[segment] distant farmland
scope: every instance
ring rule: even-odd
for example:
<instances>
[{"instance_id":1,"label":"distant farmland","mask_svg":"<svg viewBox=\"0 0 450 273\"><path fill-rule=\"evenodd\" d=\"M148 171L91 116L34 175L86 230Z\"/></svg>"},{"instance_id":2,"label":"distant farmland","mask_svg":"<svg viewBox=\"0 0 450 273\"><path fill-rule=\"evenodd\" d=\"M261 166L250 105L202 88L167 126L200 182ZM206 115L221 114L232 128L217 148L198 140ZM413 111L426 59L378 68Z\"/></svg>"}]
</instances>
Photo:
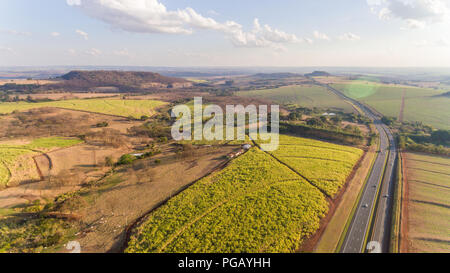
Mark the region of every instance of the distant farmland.
<instances>
[{"instance_id":1,"label":"distant farmland","mask_svg":"<svg viewBox=\"0 0 450 273\"><path fill-rule=\"evenodd\" d=\"M334 94L330 92L325 88L319 86L307 85L297 85L295 86L288 86L275 89L245 91L237 92L237 96L251 97L264 99L272 101L276 103L288 105L289 104L294 104L305 107L316 107L326 109L331 109L337 111L352 112L354 111L351 105L347 103Z\"/></svg>"},{"instance_id":2,"label":"distant farmland","mask_svg":"<svg viewBox=\"0 0 450 273\"><path fill-rule=\"evenodd\" d=\"M425 88L418 88L409 86L391 85L387 85L373 82L359 81L355 81L347 83L333 84L333 87L344 92L348 96L359 100L368 104L373 107L378 111L387 116L398 117L400 113L403 91L405 95L404 121L420 121L440 129L450 129L449 121L450 119L450 97L438 96L446 91L442 90L437 90Z\"/></svg>"},{"instance_id":3,"label":"distant farmland","mask_svg":"<svg viewBox=\"0 0 450 273\"><path fill-rule=\"evenodd\" d=\"M16 110L21 111L37 108L46 107L56 107L68 109L86 111L104 114L114 115L127 117L131 116L135 118L139 118L144 115L149 116L153 115L155 112L155 108L165 105L167 103L154 100L129 100L107 99L87 99L85 100L70 100L34 103L22 102L14 102L0 103L0 113L7 114Z\"/></svg>"},{"instance_id":4,"label":"distant farmland","mask_svg":"<svg viewBox=\"0 0 450 273\"><path fill-rule=\"evenodd\" d=\"M448 253L450 249L450 160L449 158L409 153L405 154L406 164L406 178L407 196L406 200L403 204L405 212L402 225L406 225L407 233L407 240L402 242L403 247L403 251L414 252L443 252Z\"/></svg>"}]
</instances>

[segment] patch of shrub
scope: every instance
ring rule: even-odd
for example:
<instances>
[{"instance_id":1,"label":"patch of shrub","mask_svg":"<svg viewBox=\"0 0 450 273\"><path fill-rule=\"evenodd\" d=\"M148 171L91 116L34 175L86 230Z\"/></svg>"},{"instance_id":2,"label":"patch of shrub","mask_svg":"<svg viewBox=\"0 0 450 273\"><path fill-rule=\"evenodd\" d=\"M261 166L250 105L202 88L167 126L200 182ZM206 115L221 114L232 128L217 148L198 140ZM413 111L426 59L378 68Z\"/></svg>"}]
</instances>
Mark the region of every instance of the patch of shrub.
<instances>
[{"instance_id":1,"label":"patch of shrub","mask_svg":"<svg viewBox=\"0 0 450 273\"><path fill-rule=\"evenodd\" d=\"M124 154L126 155L121 156L118 161L117 164L118 165L125 165L132 164L137 158L135 156L128 154Z\"/></svg>"},{"instance_id":2,"label":"patch of shrub","mask_svg":"<svg viewBox=\"0 0 450 273\"><path fill-rule=\"evenodd\" d=\"M96 126L98 128L102 128L110 126L109 125L109 123L105 121L103 122L97 123Z\"/></svg>"}]
</instances>

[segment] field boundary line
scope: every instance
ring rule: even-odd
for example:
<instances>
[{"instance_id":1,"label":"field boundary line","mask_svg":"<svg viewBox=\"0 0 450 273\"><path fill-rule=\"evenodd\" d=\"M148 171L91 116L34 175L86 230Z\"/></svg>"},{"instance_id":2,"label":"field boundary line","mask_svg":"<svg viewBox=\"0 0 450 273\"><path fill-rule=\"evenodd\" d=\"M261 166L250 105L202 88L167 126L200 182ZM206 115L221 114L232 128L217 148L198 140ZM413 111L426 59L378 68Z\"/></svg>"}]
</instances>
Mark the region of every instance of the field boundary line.
<instances>
[{"instance_id":1,"label":"field boundary line","mask_svg":"<svg viewBox=\"0 0 450 273\"><path fill-rule=\"evenodd\" d=\"M28 151L31 153L38 153L39 155L31 156L31 158L32 158L38 173L41 179L41 181L45 179L44 178L40 169L35 159L36 156L38 156L42 155L47 156L49 160L51 159L43 152L42 151L30 148L11 147L5 146L4 147L0 147L3 148L17 150L23 150ZM8 185L12 177L12 171L4 161L0 159L0 162L4 165L8 172L8 176L9 176L7 180L4 184L5 187L8 188ZM49 166L51 166L51 162L50 160L49 162Z\"/></svg>"},{"instance_id":2,"label":"field boundary line","mask_svg":"<svg viewBox=\"0 0 450 273\"><path fill-rule=\"evenodd\" d=\"M282 180L262 186L254 188L253 190L246 192L242 194L237 194L234 196L230 196L230 198L224 200L218 203L202 214L197 217L193 220L182 227L173 235L169 237L169 238L156 252L160 253L170 244L178 237L183 234L186 230L213 212L226 204L234 201L241 198L245 198L245 197L258 192L266 190L276 185L283 184L287 182L296 182L294 181L303 182L299 179L288 179L286 180Z\"/></svg>"},{"instance_id":3,"label":"field boundary line","mask_svg":"<svg viewBox=\"0 0 450 273\"><path fill-rule=\"evenodd\" d=\"M401 122L405 121L404 120L404 116L405 102L406 89L403 89L401 103L400 109L398 117L398 121Z\"/></svg>"},{"instance_id":4,"label":"field boundary line","mask_svg":"<svg viewBox=\"0 0 450 273\"><path fill-rule=\"evenodd\" d=\"M336 148L320 146L316 145L300 144L279 144L279 146L292 146L307 147L311 147L321 149L323 149L335 151L344 152L352 154L357 154L354 152L350 151ZM339 145L331 142L328 144L330 144ZM300 135L300 138L304 138L307 139L309 138L301 137ZM349 147L355 147L353 146L346 146ZM342 144L341 146L343 146Z\"/></svg>"},{"instance_id":5,"label":"field boundary line","mask_svg":"<svg viewBox=\"0 0 450 273\"><path fill-rule=\"evenodd\" d=\"M278 156L281 158L290 158L307 159L318 160L329 161L341 163L351 164L351 163L341 160L325 158L314 157L300 156Z\"/></svg>"},{"instance_id":6,"label":"field boundary line","mask_svg":"<svg viewBox=\"0 0 450 273\"><path fill-rule=\"evenodd\" d=\"M274 158L276 160L283 165L287 167L292 171L298 175L302 178L306 180L309 184L318 190L328 198L332 199L332 196L331 196L323 190L321 189L313 183L307 178L290 166L284 162L282 161L272 154L266 151L264 151L252 138L252 141L256 147L258 147L260 150Z\"/></svg>"},{"instance_id":7,"label":"field boundary line","mask_svg":"<svg viewBox=\"0 0 450 273\"><path fill-rule=\"evenodd\" d=\"M35 156L31 157L33 158L33 162L35 163L35 166L37 170L38 174L40 177L40 178L42 182L45 178L36 160Z\"/></svg>"},{"instance_id":8,"label":"field boundary line","mask_svg":"<svg viewBox=\"0 0 450 273\"><path fill-rule=\"evenodd\" d=\"M4 166L8 172L8 176L4 184L4 185L7 189L10 179L11 181L12 175L12 173L10 169L7 165L3 160L0 160L0 161Z\"/></svg>"},{"instance_id":9,"label":"field boundary line","mask_svg":"<svg viewBox=\"0 0 450 273\"><path fill-rule=\"evenodd\" d=\"M124 119L128 118L125 116L110 114L103 113L91 111L86 110L82 110L70 108L62 107L51 106L51 107L64 110L76 111L91 114L95 114L107 116L119 118L126 118ZM40 107L38 108L42 108L44 107ZM136 118L135 120L137 120Z\"/></svg>"},{"instance_id":10,"label":"field boundary line","mask_svg":"<svg viewBox=\"0 0 450 273\"><path fill-rule=\"evenodd\" d=\"M170 244L178 237L183 234L186 230L211 213L223 205L227 203L231 200L234 200L232 199L226 199L216 204L212 207L191 221L184 225L173 234L163 243L161 247L160 247L155 251L158 253L162 253L166 247Z\"/></svg>"}]
</instances>

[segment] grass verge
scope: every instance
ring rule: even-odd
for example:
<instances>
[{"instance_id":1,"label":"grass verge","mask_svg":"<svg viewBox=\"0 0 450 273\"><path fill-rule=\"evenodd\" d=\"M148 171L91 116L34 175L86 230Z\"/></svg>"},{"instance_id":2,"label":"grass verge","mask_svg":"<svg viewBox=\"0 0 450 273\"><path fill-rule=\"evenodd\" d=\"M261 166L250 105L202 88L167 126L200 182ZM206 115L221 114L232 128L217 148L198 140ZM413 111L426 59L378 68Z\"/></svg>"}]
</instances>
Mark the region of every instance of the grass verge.
<instances>
[{"instance_id":1,"label":"grass verge","mask_svg":"<svg viewBox=\"0 0 450 273\"><path fill-rule=\"evenodd\" d=\"M403 166L402 156L399 152L399 158L396 165L396 183L395 187L393 209L391 225L390 252L393 253L400 253L400 241L401 219L402 202L403 188L403 172L402 174Z\"/></svg>"}]
</instances>

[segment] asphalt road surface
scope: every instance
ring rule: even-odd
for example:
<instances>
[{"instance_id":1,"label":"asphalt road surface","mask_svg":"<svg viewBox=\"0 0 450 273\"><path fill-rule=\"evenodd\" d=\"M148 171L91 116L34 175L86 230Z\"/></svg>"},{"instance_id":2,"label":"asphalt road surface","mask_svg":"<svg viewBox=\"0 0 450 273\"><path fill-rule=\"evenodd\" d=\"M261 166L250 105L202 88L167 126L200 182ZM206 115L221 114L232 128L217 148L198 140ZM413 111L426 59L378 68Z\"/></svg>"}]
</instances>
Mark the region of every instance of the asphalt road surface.
<instances>
[{"instance_id":1,"label":"asphalt road surface","mask_svg":"<svg viewBox=\"0 0 450 273\"><path fill-rule=\"evenodd\" d=\"M388 127L381 122L380 118L372 109L361 103L344 95L344 94L328 85L317 83L317 84L325 87L334 93L358 106L367 116L374 121L374 124L379 133L380 141L380 149L376 158L371 172L363 190L358 206L349 226L340 252L347 253L376 252L389 252L390 229L392 206L392 199L394 188L394 172L397 155L394 138ZM371 241L371 250L368 250L366 244ZM366 235L369 237L366 242Z\"/></svg>"}]
</instances>

